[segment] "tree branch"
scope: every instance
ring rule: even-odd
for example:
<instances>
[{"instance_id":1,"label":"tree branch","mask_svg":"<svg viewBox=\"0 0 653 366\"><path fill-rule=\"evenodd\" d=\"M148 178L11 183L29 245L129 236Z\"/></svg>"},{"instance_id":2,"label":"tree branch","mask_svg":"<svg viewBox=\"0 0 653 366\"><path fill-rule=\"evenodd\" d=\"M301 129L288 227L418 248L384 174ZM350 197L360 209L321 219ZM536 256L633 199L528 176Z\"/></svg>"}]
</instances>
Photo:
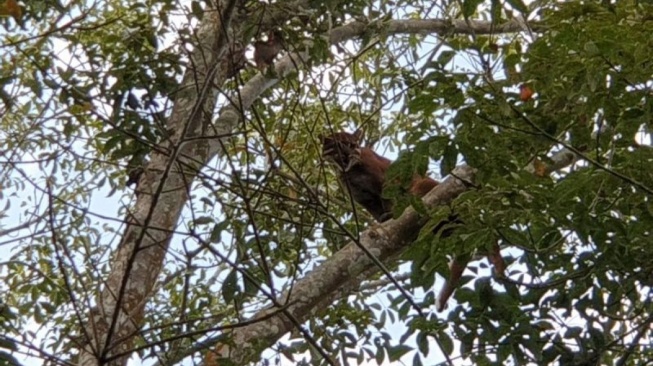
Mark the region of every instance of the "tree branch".
<instances>
[{"instance_id":1,"label":"tree branch","mask_svg":"<svg viewBox=\"0 0 653 366\"><path fill-rule=\"evenodd\" d=\"M128 224L117 251L112 259L110 275L95 302L97 306L90 311L83 335L85 343L79 358L79 364L121 366L126 364L129 357L125 356L112 359L113 355L122 354L128 355L143 318L144 308L159 275L175 225L188 198L186 191L196 172L185 168L177 162L178 157L192 156L199 157L205 156L206 144L185 144L185 139L201 135L206 121L205 112L213 110L217 99L214 83L222 84L226 71L217 67L227 48L227 33L238 33L229 27L236 0L225 0L219 5L222 11L210 12L198 30L198 39L202 40L191 56L190 61L194 67L187 70L175 99L175 104L167 126L172 132L164 151L153 151L152 158L138 184L139 194L133 211L126 220Z\"/></svg>"},{"instance_id":2,"label":"tree branch","mask_svg":"<svg viewBox=\"0 0 653 366\"><path fill-rule=\"evenodd\" d=\"M331 298L343 286L353 289L357 288L365 277L359 275L374 267L374 263L355 242L351 242L297 282L290 293L283 293L275 301L286 307L286 311L301 322L306 321L317 304L324 304L325 298ZM262 350L273 345L279 338L292 329L294 323L285 316L281 315L232 331L230 344L234 344L238 347L231 347L225 343L219 344L214 351L217 358L225 358L236 364L244 364L255 360ZM381 261L398 255L406 249L415 239L425 221L410 207L398 219L389 221L364 231L360 236L360 245L364 246ZM463 166L455 169L454 173L424 197L425 204L430 207L449 203L468 188L474 177L474 169ZM266 316L270 311L277 311L273 306L260 311L253 319ZM216 364L220 364L220 360L215 360Z\"/></svg>"},{"instance_id":3,"label":"tree branch","mask_svg":"<svg viewBox=\"0 0 653 366\"><path fill-rule=\"evenodd\" d=\"M158 277L171 237L172 231L188 198L186 190L194 179L197 171L221 151L222 136L231 134L243 114L261 94L308 60L308 52L291 53L275 66L277 78L267 78L262 75L255 76L240 91L239 99L221 110L218 118L213 124L213 137L205 134L206 114L213 110L218 96L213 85L221 85L228 70L220 70L221 61L225 56L228 41L245 41L232 36L237 33L242 39L241 23L231 25L231 15L237 0L225 0L219 4L219 11L208 13L197 32L199 43L190 58L191 68L186 71L180 90L175 97L175 105L167 127L173 132L163 151L153 151L151 160L138 184L140 194L118 249L112 261L110 274L85 327L86 346L80 356L80 364L89 365L98 364L116 354L128 354L143 318L144 307ZM387 34L415 33L426 34L478 34L523 31L518 21L496 26L484 21L396 20L378 23L379 30ZM361 268L371 268L371 262L355 245L350 245L332 258L329 265L321 266L304 279L304 283L318 282L319 287L332 292ZM382 259L408 245L416 231L404 231L408 228L418 230L417 215L410 210L401 219L385 224L383 228L393 234L390 238L369 229L363 243ZM321 291L306 289L293 297L292 310L303 321L309 310L323 298L311 296ZM355 22L333 30L328 36L331 43L341 42L363 35L371 24ZM285 318L281 325L265 335L263 344L273 342L291 326L292 322ZM249 332L258 333L256 326L235 333L235 339L247 339ZM243 359L257 353L250 345L237 350ZM121 357L111 361L110 365L124 365L129 357ZM340 281L326 283L321 275L340 279ZM450 183L442 187L461 189L462 184ZM441 200L454 198L451 192L443 192ZM202 136L207 138L199 143L187 143ZM396 227L401 221L406 226Z\"/></svg>"},{"instance_id":4,"label":"tree branch","mask_svg":"<svg viewBox=\"0 0 653 366\"><path fill-rule=\"evenodd\" d=\"M282 78L286 77L303 65L307 63L309 57L308 52L291 52L283 57L274 67L276 77L268 77L262 73L257 75L251 79L240 89L237 100L232 100L231 104L222 108L214 124L216 135L227 135L237 126L243 111L248 110L257 99L266 91L277 84ZM513 33L523 31L523 24L517 21L512 21L499 25L494 25L489 21L477 21L471 20L465 21L457 20L453 21L438 19L430 20L391 20L386 22L378 23L379 31L389 35L404 34L484 34ZM333 29L329 34L329 44L336 44L362 36L368 31L373 24L358 21ZM218 140L214 142L212 153L217 153L220 149ZM536 25L531 29L541 31L544 27Z\"/></svg>"},{"instance_id":5,"label":"tree branch","mask_svg":"<svg viewBox=\"0 0 653 366\"><path fill-rule=\"evenodd\" d=\"M507 22L503 24L494 24L490 21L474 20L419 19L408 19L406 20L392 20L385 22L371 23L356 21L332 30L329 36L329 41L333 44L348 40L360 36L369 31L370 27L377 26L380 32L390 35L403 34L436 34L440 35L451 34L501 34L521 32L524 31L523 24L515 20ZM543 31L544 27L537 25L531 25L531 29L535 31Z\"/></svg>"}]
</instances>

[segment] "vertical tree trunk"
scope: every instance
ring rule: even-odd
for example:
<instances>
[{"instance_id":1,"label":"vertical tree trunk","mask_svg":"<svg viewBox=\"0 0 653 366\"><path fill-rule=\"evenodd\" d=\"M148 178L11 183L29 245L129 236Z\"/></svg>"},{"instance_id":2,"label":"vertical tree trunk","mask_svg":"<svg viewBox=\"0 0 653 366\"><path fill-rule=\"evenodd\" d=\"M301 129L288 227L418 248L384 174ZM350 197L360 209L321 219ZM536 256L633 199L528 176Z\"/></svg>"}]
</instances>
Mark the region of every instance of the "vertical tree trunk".
<instances>
[{"instance_id":1,"label":"vertical tree trunk","mask_svg":"<svg viewBox=\"0 0 653 366\"><path fill-rule=\"evenodd\" d=\"M208 126L217 101L216 89L212 85L222 85L230 63L221 61L228 57L228 43L238 41L243 44L239 30L240 24L232 24L231 20L237 0L224 0L219 2L217 11L207 11L196 35L200 43L196 45L180 88L174 97L174 107L167 126L171 137L152 153L151 161L146 167L137 187L139 194L133 210L125 220L127 225L117 251L112 259L109 277L99 295L85 327L86 344L80 355L79 365L125 365L131 353L135 338L142 323L144 308L162 268L162 264L181 211L188 199L187 191L198 171L210 157L210 146L208 141L198 143L197 137L215 134ZM185 143L189 138L194 138L193 143Z\"/></svg>"}]
</instances>

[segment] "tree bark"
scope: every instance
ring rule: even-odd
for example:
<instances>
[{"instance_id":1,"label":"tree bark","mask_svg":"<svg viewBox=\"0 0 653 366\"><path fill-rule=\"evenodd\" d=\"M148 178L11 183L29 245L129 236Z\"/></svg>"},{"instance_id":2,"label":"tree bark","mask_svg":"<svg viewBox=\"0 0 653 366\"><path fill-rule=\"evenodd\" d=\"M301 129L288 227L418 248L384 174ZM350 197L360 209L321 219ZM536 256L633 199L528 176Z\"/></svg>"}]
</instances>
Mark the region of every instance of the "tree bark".
<instances>
[{"instance_id":1,"label":"tree bark","mask_svg":"<svg viewBox=\"0 0 653 366\"><path fill-rule=\"evenodd\" d=\"M207 142L187 143L187 139L193 139L207 134L207 123L210 119L217 100L217 93L213 83L221 86L227 71L218 67L225 56L229 36L240 33L235 29L230 29L232 16L237 0L223 0L218 11L207 12L197 34L197 39L201 40L190 57L192 68L186 71L179 90L174 97L174 107L167 126L172 136L158 149L152 152L151 159L138 183L137 190L139 194L133 210L126 219L127 227L112 261L109 277L101 290L85 327L85 347L81 350L79 365L126 365L136 335L142 323L144 307L162 268L163 261L180 214L188 198L187 190L201 166L208 161L209 146Z\"/></svg>"},{"instance_id":2,"label":"tree bark","mask_svg":"<svg viewBox=\"0 0 653 366\"><path fill-rule=\"evenodd\" d=\"M263 92L276 84L279 80L257 75L242 90L238 105L224 107L215 123L210 124L217 99L217 91L212 85L222 85L228 72L229 62L222 62L229 54L230 45L248 43L243 37L240 23L231 21L238 0L221 0L216 11L207 11L197 33L198 44L190 57L192 67L186 71L179 91L174 97L174 107L167 126L172 135L153 154L137 186L138 196L133 210L126 219L127 226L111 264L110 274L99 294L85 327L85 345L80 353L79 361L80 365L125 365L142 322L144 307L155 285L175 227L188 197L188 188L195 178L198 171L220 151L220 140L232 132L242 115ZM371 262L361 256L361 251L352 244L328 261L333 266L321 266L303 280L306 284L303 291L297 291L293 299L299 300L287 310L303 320L321 296L334 291L365 268L369 268ZM476 33L517 32L523 29L517 22L495 27L488 22L451 22L436 20L425 21L408 20L384 22L384 29L388 34L409 33ZM418 220L415 212L409 211L400 219L383 226L391 235L387 237L369 230L362 243L379 252L379 258L383 259L410 243L415 230ZM274 324L249 326L233 333L234 339L243 347L235 351L235 360L251 359L262 346L268 346L290 329L285 317L275 317ZM365 24L356 22L330 31L330 43L337 43L360 36L365 32ZM307 58L306 52L286 56L276 67L278 77L285 77ZM454 191L437 194L433 202L451 199L461 183L443 184ZM255 350L251 341L257 333L261 339ZM280 14L270 15L278 24Z\"/></svg>"},{"instance_id":3,"label":"tree bark","mask_svg":"<svg viewBox=\"0 0 653 366\"><path fill-rule=\"evenodd\" d=\"M375 267L374 263L359 246L364 246L382 262L401 254L415 239L425 221L412 208L408 208L398 219L389 221L369 229L360 234L360 243L351 242L297 282L290 293L283 293L275 301L284 308L269 307L258 312L254 319L268 317L259 322L231 331L229 341L219 343L207 356L206 366L217 366L224 363L221 358L228 359L232 364L242 365L256 360L261 351L271 346L282 336L294 327L293 317L303 323L318 304L328 306L327 302L342 286L354 291L365 278L360 275ZM465 191L474 178L474 169L466 166L455 168L454 173L423 198L427 207L447 204ZM267 317L271 312L278 312L277 316ZM238 345L230 348L229 344Z\"/></svg>"}]
</instances>

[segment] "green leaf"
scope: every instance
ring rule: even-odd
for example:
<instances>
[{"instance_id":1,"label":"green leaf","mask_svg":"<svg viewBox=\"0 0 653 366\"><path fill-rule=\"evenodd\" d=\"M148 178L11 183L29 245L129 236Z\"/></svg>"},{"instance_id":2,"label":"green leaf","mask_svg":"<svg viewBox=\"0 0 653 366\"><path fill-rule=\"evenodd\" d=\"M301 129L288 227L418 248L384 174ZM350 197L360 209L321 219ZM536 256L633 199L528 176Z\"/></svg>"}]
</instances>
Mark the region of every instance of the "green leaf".
<instances>
[{"instance_id":1,"label":"green leaf","mask_svg":"<svg viewBox=\"0 0 653 366\"><path fill-rule=\"evenodd\" d=\"M125 140L125 137L121 135L116 135L108 139L103 146L102 149L103 153L107 154L114 150L117 145Z\"/></svg>"},{"instance_id":2,"label":"green leaf","mask_svg":"<svg viewBox=\"0 0 653 366\"><path fill-rule=\"evenodd\" d=\"M452 50L445 50L440 53L440 54L437 59L437 63L442 67L444 67L449 64L449 62L453 59L456 54L456 52Z\"/></svg>"},{"instance_id":3,"label":"green leaf","mask_svg":"<svg viewBox=\"0 0 653 366\"><path fill-rule=\"evenodd\" d=\"M199 217L197 218L193 221L196 226L210 224L208 223L212 223L216 220L212 217L208 216L202 216L204 217Z\"/></svg>"},{"instance_id":4,"label":"green leaf","mask_svg":"<svg viewBox=\"0 0 653 366\"><path fill-rule=\"evenodd\" d=\"M376 363L380 365L381 364L384 362L385 358L385 348L383 347L377 347L375 358Z\"/></svg>"},{"instance_id":5,"label":"green leaf","mask_svg":"<svg viewBox=\"0 0 653 366\"><path fill-rule=\"evenodd\" d=\"M220 222L215 224L212 230L210 237L210 242L213 243L217 243L221 242L222 236L222 232L228 228L230 223L226 220L224 220Z\"/></svg>"},{"instance_id":6,"label":"green leaf","mask_svg":"<svg viewBox=\"0 0 653 366\"><path fill-rule=\"evenodd\" d=\"M235 298L235 294L238 289L237 282L237 269L232 269L225 279L223 283L222 289L221 293L225 303L230 304L233 300Z\"/></svg>"},{"instance_id":7,"label":"green leaf","mask_svg":"<svg viewBox=\"0 0 653 366\"><path fill-rule=\"evenodd\" d=\"M202 20L204 12L204 11L198 1L192 1L191 4L191 11L192 13L197 19Z\"/></svg>"},{"instance_id":8,"label":"green leaf","mask_svg":"<svg viewBox=\"0 0 653 366\"><path fill-rule=\"evenodd\" d=\"M451 336L443 331L438 331L437 335L439 343L439 345L446 354L453 354L454 348L453 341L451 338Z\"/></svg>"},{"instance_id":9,"label":"green leaf","mask_svg":"<svg viewBox=\"0 0 653 366\"><path fill-rule=\"evenodd\" d=\"M17 346L16 346L15 342L12 341L8 339L2 338L0 338L0 348L7 349L14 351L17 350Z\"/></svg>"},{"instance_id":10,"label":"green leaf","mask_svg":"<svg viewBox=\"0 0 653 366\"><path fill-rule=\"evenodd\" d=\"M454 144L450 142L445 148L440 168L441 170L441 176L444 177L450 174L452 170L456 167L458 158L458 150Z\"/></svg>"},{"instance_id":11,"label":"green leaf","mask_svg":"<svg viewBox=\"0 0 653 366\"><path fill-rule=\"evenodd\" d=\"M397 361L403 356L407 353L413 350L413 348L409 346L405 345L396 345L398 346L393 346L388 348L388 356L390 361L392 362Z\"/></svg>"},{"instance_id":12,"label":"green leaf","mask_svg":"<svg viewBox=\"0 0 653 366\"><path fill-rule=\"evenodd\" d=\"M22 366L15 357L8 353L3 351L0 351L0 365L15 366Z\"/></svg>"},{"instance_id":13,"label":"green leaf","mask_svg":"<svg viewBox=\"0 0 653 366\"><path fill-rule=\"evenodd\" d=\"M249 296L255 296L261 288L262 284L261 276L259 276L251 272L249 276L244 276L244 292Z\"/></svg>"},{"instance_id":14,"label":"green leaf","mask_svg":"<svg viewBox=\"0 0 653 366\"><path fill-rule=\"evenodd\" d=\"M466 18L473 16L476 11L477 7L484 1L482 0L464 0L463 3L463 16Z\"/></svg>"},{"instance_id":15,"label":"green leaf","mask_svg":"<svg viewBox=\"0 0 653 366\"><path fill-rule=\"evenodd\" d=\"M600 51L598 47L595 42L589 41L591 42L586 42L584 46L584 50L591 56L598 55L600 54Z\"/></svg>"},{"instance_id":16,"label":"green leaf","mask_svg":"<svg viewBox=\"0 0 653 366\"><path fill-rule=\"evenodd\" d=\"M398 313L401 318L406 318L407 315L411 308L411 304L407 301L404 300L402 306L399 308Z\"/></svg>"},{"instance_id":17,"label":"green leaf","mask_svg":"<svg viewBox=\"0 0 653 366\"><path fill-rule=\"evenodd\" d=\"M461 341L460 349L462 356L466 356L472 353L473 349L473 343L476 337L475 337L473 333L469 332L462 336L463 337L459 340Z\"/></svg>"},{"instance_id":18,"label":"green leaf","mask_svg":"<svg viewBox=\"0 0 653 366\"><path fill-rule=\"evenodd\" d=\"M424 355L428 355L429 349L429 342L428 335L424 332L420 332L417 334L416 341L420 353Z\"/></svg>"},{"instance_id":19,"label":"green leaf","mask_svg":"<svg viewBox=\"0 0 653 366\"><path fill-rule=\"evenodd\" d=\"M528 8L522 0L507 0L505 1L515 9L524 14L530 13L529 12Z\"/></svg>"},{"instance_id":20,"label":"green leaf","mask_svg":"<svg viewBox=\"0 0 653 366\"><path fill-rule=\"evenodd\" d=\"M4 76L0 77L0 86L3 86L8 84L15 80L16 76L15 75L11 75L9 76Z\"/></svg>"},{"instance_id":21,"label":"green leaf","mask_svg":"<svg viewBox=\"0 0 653 366\"><path fill-rule=\"evenodd\" d=\"M422 360L422 358L420 354L419 353L415 353L412 364L414 366L421 366L423 365Z\"/></svg>"}]
</instances>

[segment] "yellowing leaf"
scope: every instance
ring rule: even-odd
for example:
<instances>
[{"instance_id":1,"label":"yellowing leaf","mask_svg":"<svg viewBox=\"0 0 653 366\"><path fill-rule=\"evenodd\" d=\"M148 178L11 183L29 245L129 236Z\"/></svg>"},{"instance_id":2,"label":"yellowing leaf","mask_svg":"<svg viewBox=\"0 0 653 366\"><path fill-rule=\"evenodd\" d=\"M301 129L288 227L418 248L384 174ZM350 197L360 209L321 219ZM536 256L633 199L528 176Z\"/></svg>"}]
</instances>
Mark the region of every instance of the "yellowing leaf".
<instances>
[{"instance_id":1,"label":"yellowing leaf","mask_svg":"<svg viewBox=\"0 0 653 366\"><path fill-rule=\"evenodd\" d=\"M535 175L539 177L545 177L547 174L547 165L539 159L535 159L533 162L534 172Z\"/></svg>"},{"instance_id":2,"label":"yellowing leaf","mask_svg":"<svg viewBox=\"0 0 653 366\"><path fill-rule=\"evenodd\" d=\"M286 192L287 196L294 200L295 200L299 197L298 196L297 192L293 189L289 187L288 188Z\"/></svg>"}]
</instances>

